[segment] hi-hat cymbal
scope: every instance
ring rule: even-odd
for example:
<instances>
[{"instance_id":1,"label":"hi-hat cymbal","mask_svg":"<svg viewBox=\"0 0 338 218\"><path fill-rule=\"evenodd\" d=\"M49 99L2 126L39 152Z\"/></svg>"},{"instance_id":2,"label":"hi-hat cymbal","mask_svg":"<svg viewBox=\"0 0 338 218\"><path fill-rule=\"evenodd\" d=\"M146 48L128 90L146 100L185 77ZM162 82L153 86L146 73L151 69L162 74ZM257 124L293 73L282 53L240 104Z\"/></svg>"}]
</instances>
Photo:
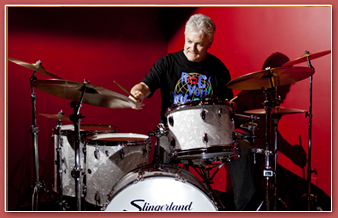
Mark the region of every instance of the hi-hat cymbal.
<instances>
[{"instance_id":1,"label":"hi-hat cymbal","mask_svg":"<svg viewBox=\"0 0 338 218\"><path fill-rule=\"evenodd\" d=\"M31 63L33 64L28 63L12 58L8 58L8 60L12 61L12 62L25 67L30 69L41 73L54 78L58 79L62 79L62 78L44 69L38 62L36 63Z\"/></svg>"},{"instance_id":2,"label":"hi-hat cymbal","mask_svg":"<svg viewBox=\"0 0 338 218\"><path fill-rule=\"evenodd\" d=\"M37 80L32 82L33 87L38 89L49 94L73 101L79 101L85 85L86 89L83 99L82 103L98 106L112 108L132 108L135 104L131 99L123 95L107 89L89 84L71 81L63 80L49 79L51 80Z\"/></svg>"},{"instance_id":3,"label":"hi-hat cymbal","mask_svg":"<svg viewBox=\"0 0 338 218\"><path fill-rule=\"evenodd\" d=\"M290 108L285 108L281 106L277 106L271 109L271 114L278 114L282 115L287 114L304 113L307 112L306 110ZM263 108L259 109L256 109L245 111L245 113L252 114L266 114L266 110Z\"/></svg>"},{"instance_id":4,"label":"hi-hat cymbal","mask_svg":"<svg viewBox=\"0 0 338 218\"><path fill-rule=\"evenodd\" d=\"M38 114L44 116L48 118L57 119L59 120L71 122L71 121L67 116L60 114Z\"/></svg>"},{"instance_id":5,"label":"hi-hat cymbal","mask_svg":"<svg viewBox=\"0 0 338 218\"><path fill-rule=\"evenodd\" d=\"M311 60L325 55L331 53L331 50L326 50L328 51L324 51L316 53L312 53L306 52L305 54L298 58L294 60L288 62L282 65L283 66L289 66L300 63L305 62L307 61L307 57Z\"/></svg>"},{"instance_id":6,"label":"hi-hat cymbal","mask_svg":"<svg viewBox=\"0 0 338 218\"><path fill-rule=\"evenodd\" d=\"M240 90L258 90L264 88L272 88L291 84L309 77L315 73L313 69L306 67L281 67L277 68L272 68L252 73L247 74L243 76L237 78L227 83L227 87L231 89Z\"/></svg>"}]
</instances>

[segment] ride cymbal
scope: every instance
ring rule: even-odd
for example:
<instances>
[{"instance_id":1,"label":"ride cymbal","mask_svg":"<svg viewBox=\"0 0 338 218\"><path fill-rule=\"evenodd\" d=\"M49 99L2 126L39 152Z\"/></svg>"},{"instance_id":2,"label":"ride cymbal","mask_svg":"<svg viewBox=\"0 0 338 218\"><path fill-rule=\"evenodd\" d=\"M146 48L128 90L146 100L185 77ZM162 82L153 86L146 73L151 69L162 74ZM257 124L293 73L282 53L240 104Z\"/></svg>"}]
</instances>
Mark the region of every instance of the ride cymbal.
<instances>
[{"instance_id":1,"label":"ride cymbal","mask_svg":"<svg viewBox=\"0 0 338 218\"><path fill-rule=\"evenodd\" d=\"M300 57L296 59L283 64L282 66L292 66L292 65L304 62L308 61L307 60L308 57L311 60L328 54L331 53L331 50L326 50L328 51L324 51L316 53L311 53L307 52L303 55Z\"/></svg>"},{"instance_id":2,"label":"ride cymbal","mask_svg":"<svg viewBox=\"0 0 338 218\"><path fill-rule=\"evenodd\" d=\"M37 80L32 82L33 87L52 95L73 101L79 101L82 93L85 88L85 92L82 103L98 106L110 108L132 108L135 104L131 99L123 95L107 89L89 84L82 83L78 82L63 80L52 79L48 80Z\"/></svg>"},{"instance_id":3,"label":"ride cymbal","mask_svg":"<svg viewBox=\"0 0 338 218\"><path fill-rule=\"evenodd\" d=\"M282 114L280 115L287 114L304 113L308 111L306 110L290 108L285 108L281 106L277 106L271 109L271 114ZM266 110L263 108L259 109L256 109L245 111L245 113L252 114L266 114Z\"/></svg>"},{"instance_id":4,"label":"ride cymbal","mask_svg":"<svg viewBox=\"0 0 338 218\"><path fill-rule=\"evenodd\" d=\"M46 70L38 63L39 61L36 63L31 63L33 64L28 63L12 58L8 58L8 60L10 60L12 62L25 67L30 69L41 73L54 78L58 79L62 79L62 78Z\"/></svg>"},{"instance_id":5,"label":"ride cymbal","mask_svg":"<svg viewBox=\"0 0 338 218\"><path fill-rule=\"evenodd\" d=\"M231 89L240 90L258 90L264 88L273 88L285 85L288 85L304 79L309 77L315 73L313 69L306 67L280 67L278 68L272 68L252 73L247 74L237 78L227 83L227 87Z\"/></svg>"}]
</instances>

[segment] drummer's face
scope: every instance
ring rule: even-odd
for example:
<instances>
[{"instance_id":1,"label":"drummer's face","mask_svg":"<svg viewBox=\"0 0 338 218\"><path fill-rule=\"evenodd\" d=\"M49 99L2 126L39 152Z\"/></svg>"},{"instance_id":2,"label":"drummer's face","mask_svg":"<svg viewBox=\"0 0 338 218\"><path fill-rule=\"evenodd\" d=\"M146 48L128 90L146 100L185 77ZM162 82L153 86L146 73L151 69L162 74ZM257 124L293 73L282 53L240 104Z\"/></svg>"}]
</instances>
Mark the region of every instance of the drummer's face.
<instances>
[{"instance_id":1,"label":"drummer's face","mask_svg":"<svg viewBox=\"0 0 338 218\"><path fill-rule=\"evenodd\" d=\"M187 30L185 34L185 38L184 53L188 60L194 62L199 62L203 60L206 56L207 51L210 47L211 46L211 42L209 42L207 35L204 33L199 33L194 31L188 30Z\"/></svg>"}]
</instances>

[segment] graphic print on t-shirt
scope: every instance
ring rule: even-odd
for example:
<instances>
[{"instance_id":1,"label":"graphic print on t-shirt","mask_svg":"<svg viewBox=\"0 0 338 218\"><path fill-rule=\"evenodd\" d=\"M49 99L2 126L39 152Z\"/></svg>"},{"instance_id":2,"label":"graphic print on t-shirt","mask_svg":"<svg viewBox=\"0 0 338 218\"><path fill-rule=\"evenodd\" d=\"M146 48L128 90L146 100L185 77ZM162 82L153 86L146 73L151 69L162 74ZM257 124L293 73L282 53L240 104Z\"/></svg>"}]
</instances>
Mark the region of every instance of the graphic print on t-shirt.
<instances>
[{"instance_id":1,"label":"graphic print on t-shirt","mask_svg":"<svg viewBox=\"0 0 338 218\"><path fill-rule=\"evenodd\" d=\"M211 83L211 77L206 77L208 76L198 73L193 73L195 72L190 73L182 72L181 77L177 82L173 94L174 104L179 104L187 102L187 101L196 100L207 98L211 98L213 94L213 91Z\"/></svg>"}]
</instances>

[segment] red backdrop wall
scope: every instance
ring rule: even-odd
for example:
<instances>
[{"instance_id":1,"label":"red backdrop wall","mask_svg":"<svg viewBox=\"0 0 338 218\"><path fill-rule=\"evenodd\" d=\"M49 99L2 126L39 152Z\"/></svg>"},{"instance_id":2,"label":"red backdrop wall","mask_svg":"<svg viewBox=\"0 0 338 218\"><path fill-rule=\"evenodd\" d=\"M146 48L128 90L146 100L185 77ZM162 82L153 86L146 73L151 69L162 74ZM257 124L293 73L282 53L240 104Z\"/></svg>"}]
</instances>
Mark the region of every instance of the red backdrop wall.
<instances>
[{"instance_id":1,"label":"red backdrop wall","mask_svg":"<svg viewBox=\"0 0 338 218\"><path fill-rule=\"evenodd\" d=\"M264 63L269 56L277 52L282 53L292 60L301 56L306 49L313 53L331 49L331 7L202 7L198 8L132 7L107 7L85 8L49 7L45 8L11 7L8 11L8 56L30 63L40 60L46 69L67 80L81 82L86 79L93 85L100 86L125 95L113 82L115 80L128 89L141 80L156 60L167 53L182 49L184 44L183 31L185 20L193 13L203 13L213 18L217 26L216 36L210 51L222 60L230 70L232 78L261 70ZM32 137L29 131L31 124L31 104L29 79L33 71L9 62L7 73L7 94L8 98L7 113L7 182L8 207L13 208L19 199L32 183ZM331 198L331 54L312 61L315 71L313 89L313 107L312 166L318 170L318 174L313 176L313 183ZM147 99L143 110L137 111L130 109L112 109L84 104L81 109L81 114L86 116L81 123L88 124L106 124L117 126L123 132L139 133L146 135L156 127L159 117L160 97L158 91L151 99ZM302 180L306 179L306 163L297 160L307 158L308 120L303 114L283 116L279 124L279 131L286 147L280 149L279 163L283 168L296 176L295 187ZM46 118L38 114L55 114L62 110L69 116L73 112L69 105L70 101L36 90L37 97L37 121L40 130L38 136L40 164L40 179L46 182L47 188L51 188L51 181L54 176L54 145L51 139L52 130L56 124L56 120ZM308 110L309 105L309 78L292 85L281 106ZM223 169L215 178L214 188L225 191L228 181L227 172ZM262 107L260 101L254 101L254 109ZM37 73L38 79L45 79L50 77ZM245 103L253 99L237 99ZM234 91L235 94L241 95L240 91Z\"/></svg>"}]
</instances>

